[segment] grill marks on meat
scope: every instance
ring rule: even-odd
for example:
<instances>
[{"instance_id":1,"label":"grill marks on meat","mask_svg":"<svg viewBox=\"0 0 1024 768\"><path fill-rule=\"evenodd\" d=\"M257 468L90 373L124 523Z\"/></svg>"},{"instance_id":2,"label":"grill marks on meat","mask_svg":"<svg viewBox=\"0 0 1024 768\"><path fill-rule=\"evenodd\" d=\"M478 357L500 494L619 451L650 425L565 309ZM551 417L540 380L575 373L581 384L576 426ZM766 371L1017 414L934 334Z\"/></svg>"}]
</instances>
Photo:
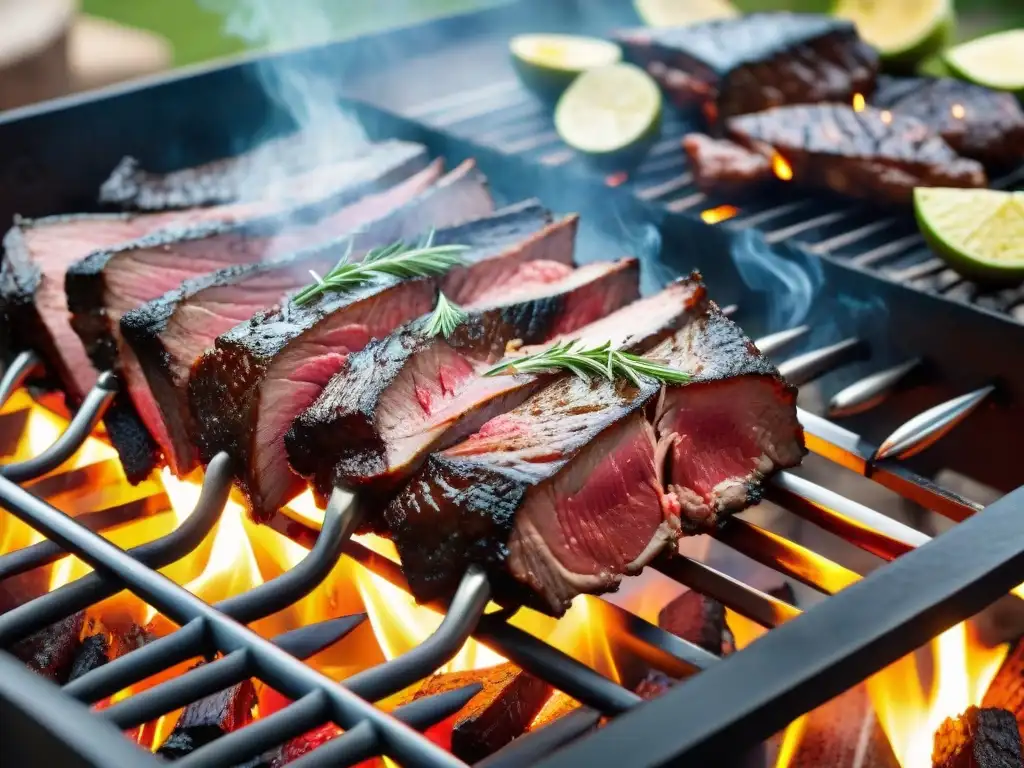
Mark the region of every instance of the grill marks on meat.
<instances>
[{"instance_id":1,"label":"grill marks on meat","mask_svg":"<svg viewBox=\"0 0 1024 768\"><path fill-rule=\"evenodd\" d=\"M192 364L204 351L214 346L216 337L263 310L273 308L286 294L309 284L309 269L323 275L336 263L349 243L345 240L259 264L236 265L186 282L178 289L123 315L120 329L132 351L133 366L126 366L125 374L134 403L151 434L155 436L171 469L181 477L196 466L198 458L192 436L194 431L187 402L188 377ZM422 192L422 187L437 173L435 168L427 178L421 173L387 191L378 211L384 212L353 234L355 254L400 239L417 236L430 226L447 226L490 210L490 196L474 167L465 165L449 174L436 185ZM507 221L533 222L538 228L545 220L545 212L534 203L507 212Z\"/></svg>"},{"instance_id":2,"label":"grill marks on meat","mask_svg":"<svg viewBox=\"0 0 1024 768\"><path fill-rule=\"evenodd\" d=\"M773 178L770 158L763 154L751 151L729 140L717 139L701 134L689 134L683 138L682 146L689 159L698 187L708 193L726 194L733 199L757 194L762 185Z\"/></svg>"},{"instance_id":3,"label":"grill marks on meat","mask_svg":"<svg viewBox=\"0 0 1024 768\"><path fill-rule=\"evenodd\" d=\"M762 13L682 27L629 30L616 35L630 58L647 68L674 101L683 107L700 106L710 125L734 116L782 105L833 101L849 103L854 93L871 93L879 66L877 53L860 39L852 23L823 15L783 13Z\"/></svg>"},{"instance_id":4,"label":"grill marks on meat","mask_svg":"<svg viewBox=\"0 0 1024 768\"><path fill-rule=\"evenodd\" d=\"M757 500L760 480L773 470L798 463L804 453L803 435L796 418L795 395L747 338L712 305L699 305L690 323L646 354L692 374L692 383L664 390L651 380L638 387L623 382L587 381L566 374L511 411L487 422L474 436L432 457L385 512L412 590L422 602L449 595L468 565L478 562L493 574L495 586L508 597L538 596L549 610L561 614L575 595L615 590L623 574L635 573L684 531L708 530L724 515ZM685 448L695 453L701 460L679 458ZM704 421L703 407L712 411Z\"/></svg>"},{"instance_id":5,"label":"grill marks on meat","mask_svg":"<svg viewBox=\"0 0 1024 768\"><path fill-rule=\"evenodd\" d=\"M745 149L769 159L780 156L792 171L792 182L807 187L827 189L854 197L908 204L916 186L984 187L987 181L983 167L976 161L962 158L925 124L914 118L870 108L858 111L846 105L822 104L783 107L730 119L727 127L730 138L739 145L737 155ZM706 187L716 188L719 181L719 168L699 156L690 156L698 163L696 174ZM753 157L732 162L749 162L752 174L759 167ZM728 172L721 177L727 184L735 181L734 174Z\"/></svg>"},{"instance_id":6,"label":"grill marks on meat","mask_svg":"<svg viewBox=\"0 0 1024 768\"><path fill-rule=\"evenodd\" d=\"M127 370L130 395L142 403L145 412L155 411L132 351L122 340L118 323L125 312L180 286L185 280L233 265L250 263L334 238L390 206L388 188L409 179L413 193L431 182L441 170L436 166L416 173L426 162L425 149L416 145L395 143L388 152L374 151L369 159L334 168L339 175L330 194L322 194L316 202L296 207L274 204L275 212L231 224L218 223L188 228L168 228L141 239L94 252L68 269L65 280L72 327L84 343L89 357L98 369ZM158 447L139 423L132 424L130 404L121 405L120 428L108 430L130 480L135 483L150 473L158 457ZM158 419L151 419L151 427L159 428ZM168 441L166 433L158 435L163 443Z\"/></svg>"},{"instance_id":7,"label":"grill marks on meat","mask_svg":"<svg viewBox=\"0 0 1024 768\"><path fill-rule=\"evenodd\" d=\"M342 371L329 384L316 402L295 421L286 441L293 469L313 480L317 494L326 499L334 485L378 493L389 491L416 469L426 455L471 433L482 422L459 418L460 395L492 364L503 357L510 341L536 345L562 334L569 334L638 297L639 269L634 259L594 264L572 271L558 263L565 275L551 281L521 282L501 306L475 310L449 337L424 338L421 320L350 357ZM525 266L550 265L546 262L536 261Z\"/></svg>"},{"instance_id":8,"label":"grill marks on meat","mask_svg":"<svg viewBox=\"0 0 1024 768\"><path fill-rule=\"evenodd\" d=\"M918 119L930 126L958 153L991 166L1010 166L1024 158L1024 110L1013 95L952 78L907 78L881 77L871 102L875 107Z\"/></svg>"}]
</instances>

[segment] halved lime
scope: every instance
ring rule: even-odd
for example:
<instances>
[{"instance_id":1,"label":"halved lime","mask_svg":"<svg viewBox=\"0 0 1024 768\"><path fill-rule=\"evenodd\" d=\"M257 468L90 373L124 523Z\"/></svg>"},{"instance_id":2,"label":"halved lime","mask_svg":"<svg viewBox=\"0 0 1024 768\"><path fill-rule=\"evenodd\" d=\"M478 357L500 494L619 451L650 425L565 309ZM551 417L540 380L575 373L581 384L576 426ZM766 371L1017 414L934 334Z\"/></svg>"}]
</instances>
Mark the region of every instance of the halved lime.
<instances>
[{"instance_id":1,"label":"halved lime","mask_svg":"<svg viewBox=\"0 0 1024 768\"><path fill-rule=\"evenodd\" d=\"M982 189L918 188L914 191L915 212L920 229L926 240L951 267L962 274L980 281L1004 283L1024 280L1024 192L1010 192Z\"/></svg>"},{"instance_id":2,"label":"halved lime","mask_svg":"<svg viewBox=\"0 0 1024 768\"><path fill-rule=\"evenodd\" d=\"M658 27L682 26L720 18L732 18L740 15L738 9L728 0L633 0L638 14L646 25Z\"/></svg>"},{"instance_id":3,"label":"halved lime","mask_svg":"<svg viewBox=\"0 0 1024 768\"><path fill-rule=\"evenodd\" d=\"M944 56L945 61L954 74L968 81L995 89L1024 94L1024 29L1015 29L982 37L947 50Z\"/></svg>"},{"instance_id":4,"label":"halved lime","mask_svg":"<svg viewBox=\"0 0 1024 768\"><path fill-rule=\"evenodd\" d=\"M862 38L878 49L885 65L890 69L910 71L921 61L943 50L952 41L956 26L956 18L952 0L839 0L834 13L855 23Z\"/></svg>"},{"instance_id":5,"label":"halved lime","mask_svg":"<svg viewBox=\"0 0 1024 768\"><path fill-rule=\"evenodd\" d=\"M660 130L662 107L662 96L657 84L643 69L628 63L619 63L585 72L570 85L557 104L554 120L557 131L568 145L581 152L596 158L603 158L640 151L656 138Z\"/></svg>"},{"instance_id":6,"label":"halved lime","mask_svg":"<svg viewBox=\"0 0 1024 768\"><path fill-rule=\"evenodd\" d=\"M583 71L619 62L622 57L621 49L615 44L601 39L567 35L547 34L524 34L512 38L510 45L514 65L518 74L525 85L539 94L549 98L557 98Z\"/></svg>"}]
</instances>

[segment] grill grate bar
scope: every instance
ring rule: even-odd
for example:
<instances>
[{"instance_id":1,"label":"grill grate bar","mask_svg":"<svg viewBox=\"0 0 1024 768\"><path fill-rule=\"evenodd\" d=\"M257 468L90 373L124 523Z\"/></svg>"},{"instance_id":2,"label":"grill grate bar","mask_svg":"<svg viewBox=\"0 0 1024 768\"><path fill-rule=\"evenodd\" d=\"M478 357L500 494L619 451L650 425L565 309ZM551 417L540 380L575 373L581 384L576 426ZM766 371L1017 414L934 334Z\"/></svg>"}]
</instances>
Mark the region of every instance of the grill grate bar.
<instances>
[{"instance_id":1,"label":"grill grate bar","mask_svg":"<svg viewBox=\"0 0 1024 768\"><path fill-rule=\"evenodd\" d=\"M22 387L29 378L44 373L44 367L40 358L33 351L22 351L11 362L0 381L0 410L15 392Z\"/></svg>"},{"instance_id":2,"label":"grill grate bar","mask_svg":"<svg viewBox=\"0 0 1024 768\"><path fill-rule=\"evenodd\" d=\"M830 400L828 407L828 415L833 418L851 415L865 411L881 403L909 374L920 366L922 361L919 357L866 376L837 392Z\"/></svg>"},{"instance_id":3,"label":"grill grate bar","mask_svg":"<svg viewBox=\"0 0 1024 768\"><path fill-rule=\"evenodd\" d=\"M806 207L813 205L811 201L802 200L773 207L754 214L737 216L730 221L728 225L736 229L757 227L773 219L788 215Z\"/></svg>"},{"instance_id":4,"label":"grill grate bar","mask_svg":"<svg viewBox=\"0 0 1024 768\"><path fill-rule=\"evenodd\" d=\"M863 207L856 206L820 215L780 229L771 231L764 234L765 241L772 245L791 239L800 234L814 228L828 226L853 216L863 213Z\"/></svg>"},{"instance_id":5,"label":"grill grate bar","mask_svg":"<svg viewBox=\"0 0 1024 768\"><path fill-rule=\"evenodd\" d=\"M900 223L900 219L895 217L882 219L832 237L808 247L811 252L817 254L824 254L844 248L854 244L859 241L872 236Z\"/></svg>"},{"instance_id":6,"label":"grill grate bar","mask_svg":"<svg viewBox=\"0 0 1024 768\"><path fill-rule=\"evenodd\" d=\"M873 266L879 262L908 251L912 247L922 244L924 239L919 234L915 233L897 239L858 255L851 258L849 262L862 267Z\"/></svg>"},{"instance_id":7,"label":"grill grate bar","mask_svg":"<svg viewBox=\"0 0 1024 768\"><path fill-rule=\"evenodd\" d=\"M404 113L410 117L421 118L436 112L445 112L483 99L492 98L500 94L504 94L519 90L518 80L508 79L489 83L474 89L462 90L450 95L432 99L404 109Z\"/></svg>"},{"instance_id":8,"label":"grill grate bar","mask_svg":"<svg viewBox=\"0 0 1024 768\"><path fill-rule=\"evenodd\" d=\"M692 174L687 173L669 180L663 183L649 187L645 187L636 193L639 198L646 200L652 200L676 192L680 191L690 186L693 180Z\"/></svg>"},{"instance_id":9,"label":"grill grate bar","mask_svg":"<svg viewBox=\"0 0 1024 768\"><path fill-rule=\"evenodd\" d=\"M876 454L878 459L893 458L905 459L917 454L936 442L951 430L979 406L996 389L990 385L937 405L909 420L892 433L881 445Z\"/></svg>"}]
</instances>

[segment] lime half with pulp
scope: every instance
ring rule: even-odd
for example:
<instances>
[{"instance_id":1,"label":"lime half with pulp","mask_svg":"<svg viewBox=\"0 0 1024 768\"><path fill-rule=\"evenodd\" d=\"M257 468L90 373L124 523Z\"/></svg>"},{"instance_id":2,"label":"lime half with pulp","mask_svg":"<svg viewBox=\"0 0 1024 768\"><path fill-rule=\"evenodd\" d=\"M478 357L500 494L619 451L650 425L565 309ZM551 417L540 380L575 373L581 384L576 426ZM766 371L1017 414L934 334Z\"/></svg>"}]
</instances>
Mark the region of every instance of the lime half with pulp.
<instances>
[{"instance_id":1,"label":"lime half with pulp","mask_svg":"<svg viewBox=\"0 0 1024 768\"><path fill-rule=\"evenodd\" d=\"M722 18L731 18L739 16L739 10L728 0L633 0L638 14L645 24L656 27L682 26Z\"/></svg>"},{"instance_id":2,"label":"lime half with pulp","mask_svg":"<svg viewBox=\"0 0 1024 768\"><path fill-rule=\"evenodd\" d=\"M1016 282L1024 279L1024 192L1010 192L982 189L918 188L914 191L915 214L923 236L942 258L959 273L980 281L1001 283Z\"/></svg>"},{"instance_id":3,"label":"lime half with pulp","mask_svg":"<svg viewBox=\"0 0 1024 768\"><path fill-rule=\"evenodd\" d=\"M956 26L956 18L952 0L840 0L834 9L836 14L855 23L862 38L878 50L888 69L911 71L923 60L940 52L952 41Z\"/></svg>"},{"instance_id":4,"label":"lime half with pulp","mask_svg":"<svg viewBox=\"0 0 1024 768\"><path fill-rule=\"evenodd\" d=\"M662 109L662 96L656 82L641 68L629 63L620 63L588 71L575 80L563 94L556 107L554 121L558 133L567 144L578 151L595 158L622 158L643 152L659 134Z\"/></svg>"},{"instance_id":5,"label":"lime half with pulp","mask_svg":"<svg viewBox=\"0 0 1024 768\"><path fill-rule=\"evenodd\" d=\"M953 47L945 52L944 59L947 65L955 75L971 82L995 89L1024 94L1024 28L990 35Z\"/></svg>"},{"instance_id":6,"label":"lime half with pulp","mask_svg":"<svg viewBox=\"0 0 1024 768\"><path fill-rule=\"evenodd\" d=\"M540 95L549 98L555 98L562 93L569 84L585 71L619 62L622 57L621 49L615 44L601 39L577 36L550 34L525 34L511 38L510 48L517 73L526 86Z\"/></svg>"}]
</instances>

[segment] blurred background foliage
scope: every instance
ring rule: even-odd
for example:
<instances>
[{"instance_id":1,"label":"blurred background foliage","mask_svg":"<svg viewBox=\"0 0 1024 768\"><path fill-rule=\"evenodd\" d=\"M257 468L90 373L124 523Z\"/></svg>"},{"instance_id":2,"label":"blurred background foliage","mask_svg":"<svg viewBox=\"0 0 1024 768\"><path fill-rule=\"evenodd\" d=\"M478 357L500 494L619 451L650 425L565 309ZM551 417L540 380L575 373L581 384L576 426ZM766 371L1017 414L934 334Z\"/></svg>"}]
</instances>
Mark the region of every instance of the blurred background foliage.
<instances>
[{"instance_id":1,"label":"blurred background foliage","mask_svg":"<svg viewBox=\"0 0 1024 768\"><path fill-rule=\"evenodd\" d=\"M225 32L222 15L211 8L230 6L232 0L83 0L83 8L86 12L159 33L168 39L173 47L175 64L182 65L240 52L254 46ZM268 3L287 3L298 11L304 6L318 6L323 12L328 29L318 30L317 38L347 37L394 25L414 23L430 17L460 12L489 4L487 0L322 0L261 0ZM1024 0L958 0L956 4L960 17L959 38L968 39L984 32L1024 25ZM802 11L826 11L832 4L831 0L734 0L744 10L787 9ZM879 0L883 2L913 2L913 0Z\"/></svg>"}]
</instances>

